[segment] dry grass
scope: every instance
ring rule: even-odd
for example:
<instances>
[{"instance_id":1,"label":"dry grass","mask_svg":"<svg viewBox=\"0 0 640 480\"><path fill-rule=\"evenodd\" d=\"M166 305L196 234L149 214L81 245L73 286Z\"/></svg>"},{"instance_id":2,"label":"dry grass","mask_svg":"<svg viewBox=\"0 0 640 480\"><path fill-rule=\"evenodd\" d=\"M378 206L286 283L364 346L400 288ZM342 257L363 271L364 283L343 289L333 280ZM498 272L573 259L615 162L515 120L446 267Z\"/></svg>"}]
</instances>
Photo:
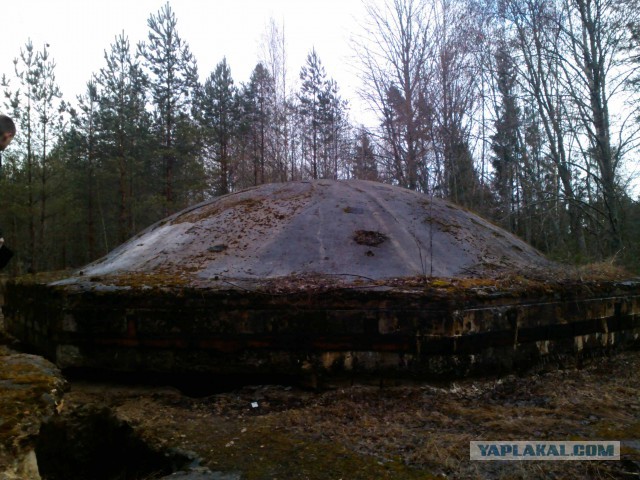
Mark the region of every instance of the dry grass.
<instances>
[{"instance_id":1,"label":"dry grass","mask_svg":"<svg viewBox=\"0 0 640 480\"><path fill-rule=\"evenodd\" d=\"M391 478L396 479L433 478L480 479L595 479L636 478L640 473L640 453L634 448L640 440L640 352L627 352L611 357L598 359L581 370L552 371L538 375L479 380L470 379L447 385L415 383L381 387L368 385L339 386L322 392L279 386L256 386L200 398L188 398L173 390L114 389L110 386L76 385L67 397L68 409L85 403L106 402L147 438L163 446L176 446L197 452L211 469L223 471L242 471L246 478L260 479ZM469 462L469 440L498 440L586 440L609 439L623 441L623 461L617 462ZM251 402L258 402L258 408L251 408Z\"/></svg>"},{"instance_id":2,"label":"dry grass","mask_svg":"<svg viewBox=\"0 0 640 480\"><path fill-rule=\"evenodd\" d=\"M610 281L625 280L635 276L624 268L625 267L616 264L614 260L610 260L575 267L575 273L573 273L573 277L582 280Z\"/></svg>"}]
</instances>

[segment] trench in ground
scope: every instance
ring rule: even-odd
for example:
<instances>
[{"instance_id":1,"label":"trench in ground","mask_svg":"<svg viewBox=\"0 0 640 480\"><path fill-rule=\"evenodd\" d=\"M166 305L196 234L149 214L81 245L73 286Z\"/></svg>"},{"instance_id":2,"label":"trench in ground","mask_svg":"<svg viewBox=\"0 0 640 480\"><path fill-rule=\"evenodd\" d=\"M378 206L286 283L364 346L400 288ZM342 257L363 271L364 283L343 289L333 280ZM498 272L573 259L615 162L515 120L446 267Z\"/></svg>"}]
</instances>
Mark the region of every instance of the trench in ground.
<instances>
[{"instance_id":1,"label":"trench in ground","mask_svg":"<svg viewBox=\"0 0 640 480\"><path fill-rule=\"evenodd\" d=\"M85 480L90 478L96 480L149 480L162 478L175 472L183 470L197 463L197 459L187 453L174 450L159 450L149 445L135 433L133 428L126 422L116 417L108 407L83 406L66 415L54 417L42 424L36 446L36 454L39 470L42 480Z\"/></svg>"}]
</instances>

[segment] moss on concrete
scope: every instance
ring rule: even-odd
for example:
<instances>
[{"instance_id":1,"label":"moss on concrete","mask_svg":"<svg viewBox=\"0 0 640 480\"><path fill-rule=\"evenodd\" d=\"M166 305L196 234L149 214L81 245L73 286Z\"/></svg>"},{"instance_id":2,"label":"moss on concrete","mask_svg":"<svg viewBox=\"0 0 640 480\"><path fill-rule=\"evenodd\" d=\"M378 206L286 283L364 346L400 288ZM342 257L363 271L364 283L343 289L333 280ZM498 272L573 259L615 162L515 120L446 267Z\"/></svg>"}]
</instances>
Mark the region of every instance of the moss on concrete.
<instances>
[{"instance_id":1,"label":"moss on concrete","mask_svg":"<svg viewBox=\"0 0 640 480\"><path fill-rule=\"evenodd\" d=\"M38 356L17 353L6 348L0 347L0 478L3 472L10 474L18 474L21 467L22 458L32 450L42 421L58 412L62 407L62 398L66 383L58 370L53 364Z\"/></svg>"}]
</instances>

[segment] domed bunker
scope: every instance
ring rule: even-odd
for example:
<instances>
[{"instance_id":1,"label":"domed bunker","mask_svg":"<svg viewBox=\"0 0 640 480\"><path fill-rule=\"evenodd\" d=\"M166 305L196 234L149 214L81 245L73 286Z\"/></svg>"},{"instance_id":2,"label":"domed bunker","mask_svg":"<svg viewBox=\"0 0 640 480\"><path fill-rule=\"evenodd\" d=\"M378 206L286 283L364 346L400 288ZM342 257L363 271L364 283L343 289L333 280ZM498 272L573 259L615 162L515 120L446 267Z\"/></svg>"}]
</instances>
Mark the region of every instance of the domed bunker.
<instances>
[{"instance_id":1,"label":"domed bunker","mask_svg":"<svg viewBox=\"0 0 640 480\"><path fill-rule=\"evenodd\" d=\"M636 342L640 331L640 289L637 282L595 279L558 280L559 268L524 242L479 217L449 203L397 187L368 181L318 181L265 185L221 197L184 210L156 224L102 258L62 280L47 283L17 279L7 286L5 312L8 331L62 367L179 374L202 373L222 375L259 374L387 373L426 376L499 371L529 365L541 359L575 359L588 352Z\"/></svg>"}]
</instances>

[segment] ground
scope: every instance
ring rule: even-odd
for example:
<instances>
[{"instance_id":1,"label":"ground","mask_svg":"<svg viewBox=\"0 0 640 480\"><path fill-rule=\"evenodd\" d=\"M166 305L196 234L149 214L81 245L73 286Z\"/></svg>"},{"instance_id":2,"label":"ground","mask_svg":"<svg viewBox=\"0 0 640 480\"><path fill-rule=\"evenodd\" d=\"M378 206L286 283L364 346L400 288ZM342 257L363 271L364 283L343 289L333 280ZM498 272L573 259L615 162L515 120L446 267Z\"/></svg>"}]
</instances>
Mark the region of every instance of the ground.
<instances>
[{"instance_id":1,"label":"ground","mask_svg":"<svg viewBox=\"0 0 640 480\"><path fill-rule=\"evenodd\" d=\"M62 416L86 405L108 406L118 418L128 423L152 447L194 452L211 471L234 473L242 479L406 479L451 478L461 479L570 478L614 479L640 477L640 351L630 351L594 360L582 368L494 379L467 379L446 385L419 383L396 385L387 380L380 385L339 385L319 392L288 386L262 385L209 395L186 396L174 387L137 386L75 380L66 394ZM469 440L607 440L622 441L622 460L606 462L470 462L469 457Z\"/></svg>"}]
</instances>

